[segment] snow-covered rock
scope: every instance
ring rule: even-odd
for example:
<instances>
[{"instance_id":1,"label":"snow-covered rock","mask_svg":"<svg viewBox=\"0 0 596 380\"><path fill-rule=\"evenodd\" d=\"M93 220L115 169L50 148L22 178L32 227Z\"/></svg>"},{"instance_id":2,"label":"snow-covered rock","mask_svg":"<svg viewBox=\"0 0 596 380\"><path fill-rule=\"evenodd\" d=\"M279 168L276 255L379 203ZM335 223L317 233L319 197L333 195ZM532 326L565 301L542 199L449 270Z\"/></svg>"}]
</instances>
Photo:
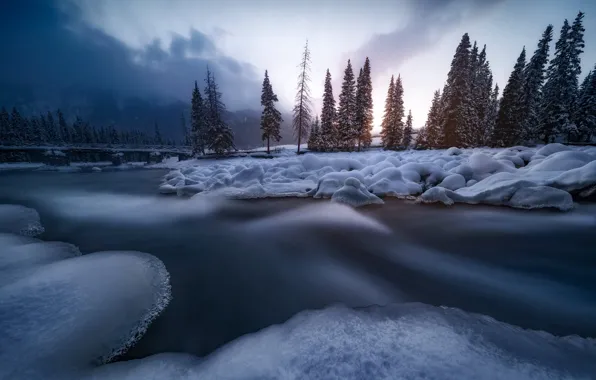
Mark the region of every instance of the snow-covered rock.
<instances>
[{"instance_id":1,"label":"snow-covered rock","mask_svg":"<svg viewBox=\"0 0 596 380\"><path fill-rule=\"evenodd\" d=\"M298 197L330 198L343 187L347 178L354 178L376 197L394 197L421 196L421 200L427 202L438 201L450 204L460 202L475 204L479 203L529 208L538 207L553 207L565 210L570 208L569 197L545 188L557 189L576 195L596 185L596 149L589 147L570 147L560 144L550 144L539 148L515 147L502 149L482 148L469 149L451 148L446 150L412 151L397 152L377 150L347 153L309 153L303 156L286 155L266 160L247 157L216 161L211 163L194 161L173 163L171 172L165 176L159 189L161 193L185 196L217 194L238 199L293 196ZM530 190L525 190L511 200L515 193L523 188L541 188L548 197L544 199L529 195Z\"/></svg>"},{"instance_id":2,"label":"snow-covered rock","mask_svg":"<svg viewBox=\"0 0 596 380\"><path fill-rule=\"evenodd\" d=\"M357 179L352 177L350 177L345 180L343 187L338 190L332 195L331 200L335 202L349 205L353 207L358 207L371 204L383 204L383 201L375 195L368 191L364 185Z\"/></svg>"}]
</instances>

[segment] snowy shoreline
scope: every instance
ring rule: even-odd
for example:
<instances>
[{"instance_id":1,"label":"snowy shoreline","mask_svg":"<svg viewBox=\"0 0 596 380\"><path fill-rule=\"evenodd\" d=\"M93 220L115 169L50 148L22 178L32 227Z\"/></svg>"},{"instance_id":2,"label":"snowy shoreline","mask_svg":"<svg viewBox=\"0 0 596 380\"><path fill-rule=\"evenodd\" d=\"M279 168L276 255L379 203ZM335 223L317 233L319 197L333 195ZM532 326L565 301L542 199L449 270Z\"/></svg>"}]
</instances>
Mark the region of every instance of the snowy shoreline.
<instances>
[{"instance_id":1,"label":"snowy shoreline","mask_svg":"<svg viewBox=\"0 0 596 380\"><path fill-rule=\"evenodd\" d=\"M309 153L302 156L288 155L265 160L247 157L205 162L193 160L153 166L172 169L165 177L159 191L163 194L198 197L215 195L235 199L299 197L327 198L356 207L371 204L383 204L383 197L409 198L426 203L440 202L449 205L456 203L499 205L525 209L552 208L567 211L574 207L573 198L591 200L596 192L596 147L571 147L556 143L534 148L520 146L500 149L484 148L394 152L378 150L347 153Z\"/></svg>"}]
</instances>

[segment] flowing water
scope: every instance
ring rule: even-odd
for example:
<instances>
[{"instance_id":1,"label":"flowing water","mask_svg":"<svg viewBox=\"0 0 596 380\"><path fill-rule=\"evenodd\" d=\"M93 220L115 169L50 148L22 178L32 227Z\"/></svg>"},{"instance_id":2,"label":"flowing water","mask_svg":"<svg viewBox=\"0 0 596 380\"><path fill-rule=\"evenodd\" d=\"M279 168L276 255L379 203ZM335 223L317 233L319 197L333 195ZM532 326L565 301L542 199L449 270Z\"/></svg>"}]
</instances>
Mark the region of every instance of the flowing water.
<instances>
[{"instance_id":1,"label":"flowing water","mask_svg":"<svg viewBox=\"0 0 596 380\"><path fill-rule=\"evenodd\" d=\"M41 239L74 243L84 253L107 250L133 250L151 253L163 261L171 276L173 300L140 341L123 359L143 357L160 352L187 352L202 356L240 336L286 320L298 312L338 303L353 307L405 302L415 302L456 307L468 312L480 313L514 325L564 335L596 336L596 206L583 204L571 212L525 211L479 206L457 205L453 207L414 204L406 201L388 200L385 205L363 208L358 212L382 223L392 231L389 235L351 225L316 223L316 213L298 211L304 206L320 207L328 200L294 199L198 203L191 200L160 196L155 192L165 171L138 170L134 171L94 173L50 173L36 172L4 173L0 175L0 203L22 204L37 209L46 229ZM305 218L299 229L283 221Z\"/></svg>"}]
</instances>

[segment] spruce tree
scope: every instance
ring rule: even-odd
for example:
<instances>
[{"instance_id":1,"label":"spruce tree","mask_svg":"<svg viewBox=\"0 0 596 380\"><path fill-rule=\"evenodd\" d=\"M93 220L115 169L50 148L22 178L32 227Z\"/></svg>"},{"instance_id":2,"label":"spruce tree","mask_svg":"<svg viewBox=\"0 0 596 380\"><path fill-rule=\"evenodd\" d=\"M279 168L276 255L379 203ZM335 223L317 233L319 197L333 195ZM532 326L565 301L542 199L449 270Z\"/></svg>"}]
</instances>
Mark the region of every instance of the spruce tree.
<instances>
[{"instance_id":1,"label":"spruce tree","mask_svg":"<svg viewBox=\"0 0 596 380\"><path fill-rule=\"evenodd\" d=\"M331 74L327 68L324 86L323 103L321 117L321 132L320 132L322 143L321 150L330 151L337 147L337 133L335 121L336 121L336 109L331 80Z\"/></svg>"},{"instance_id":2,"label":"spruce tree","mask_svg":"<svg viewBox=\"0 0 596 380\"><path fill-rule=\"evenodd\" d=\"M577 126L577 137L578 141L591 142L593 137L596 136L596 65L593 70L587 75L582 83L575 116L575 122Z\"/></svg>"},{"instance_id":3,"label":"spruce tree","mask_svg":"<svg viewBox=\"0 0 596 380\"><path fill-rule=\"evenodd\" d=\"M493 81L492 72L486 56L486 46L486 44L478 55L473 68L471 91L472 109L473 118L470 126L471 128L469 137L468 146L479 146L484 144L484 137L486 133L488 121L487 117L491 104L491 97L493 89Z\"/></svg>"},{"instance_id":4,"label":"spruce tree","mask_svg":"<svg viewBox=\"0 0 596 380\"><path fill-rule=\"evenodd\" d=\"M523 121L523 107L520 101L522 95L524 80L524 76L523 72L526 64L525 58L526 54L524 47L516 63L503 92L503 96L500 103L500 107L496 125L493 135L492 141L494 146L503 147L516 145L521 142L522 134L521 126Z\"/></svg>"},{"instance_id":5,"label":"spruce tree","mask_svg":"<svg viewBox=\"0 0 596 380\"><path fill-rule=\"evenodd\" d=\"M394 76L392 76L389 86L385 103L384 114L383 119L381 125L381 139L383 148L388 149L395 149L398 143L394 138L393 128L395 124L393 120L394 116L393 106L394 108L395 85Z\"/></svg>"},{"instance_id":6,"label":"spruce tree","mask_svg":"<svg viewBox=\"0 0 596 380\"><path fill-rule=\"evenodd\" d=\"M47 121L44 115L45 114L40 114L39 119L39 128L38 133L39 131L39 136L37 139L38 143L45 146L45 145L49 145L50 141L49 143L50 136L48 136L48 128Z\"/></svg>"},{"instance_id":7,"label":"spruce tree","mask_svg":"<svg viewBox=\"0 0 596 380\"><path fill-rule=\"evenodd\" d=\"M550 62L547 72L547 79L543 89L543 94L540 109L539 131L544 142L547 143L554 141L555 136L566 131L570 122L570 104L569 100L574 98L573 91L574 93L572 77L573 73L571 62L571 55L569 42L570 26L566 19L560 32L559 38L555 46L554 58Z\"/></svg>"},{"instance_id":8,"label":"spruce tree","mask_svg":"<svg viewBox=\"0 0 596 380\"><path fill-rule=\"evenodd\" d=\"M540 107L542 95L542 87L544 82L546 65L548 61L549 45L552 40L553 26L548 25L542 36L534 53L529 62L524 69L524 82L521 99L520 100L522 108L522 140L525 142L531 142L538 138L538 130Z\"/></svg>"},{"instance_id":9,"label":"spruce tree","mask_svg":"<svg viewBox=\"0 0 596 380\"><path fill-rule=\"evenodd\" d=\"M373 112L372 81L370 61L368 57L366 57L363 69L362 90L362 112L363 112L361 124L361 128L359 134L359 144L361 143L363 147L367 148L371 146L372 140L373 118Z\"/></svg>"},{"instance_id":10,"label":"spruce tree","mask_svg":"<svg viewBox=\"0 0 596 380\"><path fill-rule=\"evenodd\" d=\"M204 102L196 80L192 94L191 105L191 128L190 141L193 155L199 154L204 154L206 145L205 139L206 129L206 115Z\"/></svg>"},{"instance_id":11,"label":"spruce tree","mask_svg":"<svg viewBox=\"0 0 596 380\"><path fill-rule=\"evenodd\" d=\"M316 115L314 120L311 126L309 135L308 140L308 149L312 151L320 151L322 147L321 146L321 136L320 123L318 115Z\"/></svg>"},{"instance_id":12,"label":"spruce tree","mask_svg":"<svg viewBox=\"0 0 596 380\"><path fill-rule=\"evenodd\" d=\"M363 70L361 67L356 82L356 88L354 121L356 130L356 134L357 148L360 152L361 142L361 135L363 130L364 118L364 102L363 97L364 97L363 74Z\"/></svg>"},{"instance_id":13,"label":"spruce tree","mask_svg":"<svg viewBox=\"0 0 596 380\"><path fill-rule=\"evenodd\" d=\"M483 140L480 145L487 146L492 144L492 140L499 112L499 87L497 83L494 89L491 94L490 103L489 108L487 112L485 124L485 129L484 133Z\"/></svg>"},{"instance_id":14,"label":"spruce tree","mask_svg":"<svg viewBox=\"0 0 596 380\"><path fill-rule=\"evenodd\" d=\"M570 79L570 88L571 98L568 99L568 105L570 118L570 122L567 127L566 132L568 141L571 140L577 140L579 137L579 131L576 124L573 115L575 115L578 104L578 100L580 95L579 90L579 77L581 73L581 60L580 56L583 52L585 47L584 38L585 29L583 25L584 12L579 12L570 30L568 38L568 43L571 71L569 81Z\"/></svg>"},{"instance_id":15,"label":"spruce tree","mask_svg":"<svg viewBox=\"0 0 596 380\"><path fill-rule=\"evenodd\" d=\"M49 111L48 111L46 115L46 135L49 143L53 145L58 145L61 143L60 134L58 129L54 120L53 114Z\"/></svg>"},{"instance_id":16,"label":"spruce tree","mask_svg":"<svg viewBox=\"0 0 596 380\"><path fill-rule=\"evenodd\" d=\"M344 72L344 77L341 92L339 96L339 104L337 116L339 131L338 130L339 140L339 145L346 150L352 150L356 139L358 135L358 130L356 124L356 91L354 74L352 68L351 62L349 59L347 66Z\"/></svg>"},{"instance_id":17,"label":"spruce tree","mask_svg":"<svg viewBox=\"0 0 596 380\"><path fill-rule=\"evenodd\" d=\"M163 145L164 141L163 141L159 127L157 122L155 122L154 125L154 144L159 145Z\"/></svg>"},{"instance_id":18,"label":"spruce tree","mask_svg":"<svg viewBox=\"0 0 596 380\"><path fill-rule=\"evenodd\" d=\"M300 65L300 73L298 77L297 93L295 99L295 105L293 109L293 124L294 134L297 139L297 154L299 154L301 143L308 135L308 128L311 124L312 116L310 105L311 107L310 78L310 52L307 41L304 48Z\"/></svg>"},{"instance_id":19,"label":"spruce tree","mask_svg":"<svg viewBox=\"0 0 596 380\"><path fill-rule=\"evenodd\" d=\"M399 74L397 80L395 81L394 90L392 112L393 110L393 118L392 116L393 125L391 129L393 134L393 140L398 145L393 148L396 148L400 146L403 140L404 132L404 122L403 120L405 116L404 99L403 101L404 93L401 77Z\"/></svg>"},{"instance_id":20,"label":"spruce tree","mask_svg":"<svg viewBox=\"0 0 596 380\"><path fill-rule=\"evenodd\" d=\"M8 138L9 142L12 142L12 145L16 145L19 146L24 144L23 137L24 133L25 125L24 121L17 109L14 106L11 113L10 128Z\"/></svg>"},{"instance_id":21,"label":"spruce tree","mask_svg":"<svg viewBox=\"0 0 596 380\"><path fill-rule=\"evenodd\" d=\"M278 100L277 96L273 91L272 86L269 79L267 70L266 69L262 88L261 101L263 108L261 119L262 140L267 140L267 154L270 154L270 140L272 139L278 142L281 140L280 127L282 120L281 113L276 109L275 104Z\"/></svg>"},{"instance_id":22,"label":"spruce tree","mask_svg":"<svg viewBox=\"0 0 596 380\"><path fill-rule=\"evenodd\" d=\"M205 93L206 98L205 103L207 127L206 132L206 142L208 148L217 154L222 154L235 148L233 140L233 132L223 119L223 114L225 111L225 106L221 99L222 95L218 88L213 75L208 68L207 73Z\"/></svg>"},{"instance_id":23,"label":"spruce tree","mask_svg":"<svg viewBox=\"0 0 596 380\"><path fill-rule=\"evenodd\" d=\"M436 90L434 94L430 109L427 116L427 120L424 133L424 147L429 148L437 148L441 147L442 143L442 135L440 114L441 112L441 95L440 90Z\"/></svg>"},{"instance_id":24,"label":"spruce tree","mask_svg":"<svg viewBox=\"0 0 596 380\"><path fill-rule=\"evenodd\" d=\"M80 144L84 142L84 133L83 129L84 127L83 122L80 116L76 116L76 118L74 122L73 121L72 132L72 142L75 144Z\"/></svg>"},{"instance_id":25,"label":"spruce tree","mask_svg":"<svg viewBox=\"0 0 596 380\"><path fill-rule=\"evenodd\" d=\"M428 127L424 126L423 127L419 129L416 139L414 143L413 148L417 150L424 149L428 149L429 146L427 136L427 128Z\"/></svg>"},{"instance_id":26,"label":"spruce tree","mask_svg":"<svg viewBox=\"0 0 596 380\"><path fill-rule=\"evenodd\" d=\"M466 135L470 129L468 127L471 99L469 68L470 62L470 40L468 34L465 32L456 50L448 76L446 85L443 93L445 103L442 117L443 121L443 142L446 147L463 145L468 139Z\"/></svg>"},{"instance_id":27,"label":"spruce tree","mask_svg":"<svg viewBox=\"0 0 596 380\"><path fill-rule=\"evenodd\" d=\"M403 134L402 145L405 149L409 149L410 146L412 142L413 125L412 114L410 109L406 120L406 122Z\"/></svg>"},{"instance_id":28,"label":"spruce tree","mask_svg":"<svg viewBox=\"0 0 596 380\"><path fill-rule=\"evenodd\" d=\"M68 125L65 120L64 116L60 109L58 109L56 113L57 113L58 121L58 128L59 128L62 141L66 144L71 144L72 142L72 134L70 129Z\"/></svg>"},{"instance_id":29,"label":"spruce tree","mask_svg":"<svg viewBox=\"0 0 596 380\"><path fill-rule=\"evenodd\" d=\"M10 145L9 139L10 125L10 117L5 107L2 107L1 111L0 112L0 144L1 146L5 146Z\"/></svg>"}]
</instances>

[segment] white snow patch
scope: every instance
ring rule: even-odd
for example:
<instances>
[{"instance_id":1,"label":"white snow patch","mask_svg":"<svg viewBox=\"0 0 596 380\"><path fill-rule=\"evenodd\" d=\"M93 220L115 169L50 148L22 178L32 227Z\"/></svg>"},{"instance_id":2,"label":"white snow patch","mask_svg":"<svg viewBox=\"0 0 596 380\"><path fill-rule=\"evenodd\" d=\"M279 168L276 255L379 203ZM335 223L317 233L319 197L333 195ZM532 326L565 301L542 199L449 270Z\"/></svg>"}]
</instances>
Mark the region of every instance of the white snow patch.
<instances>
[{"instance_id":1,"label":"white snow patch","mask_svg":"<svg viewBox=\"0 0 596 380\"><path fill-rule=\"evenodd\" d=\"M373 204L383 204L384 202L374 194L370 193L362 183L356 178L351 177L346 179L342 188L333 193L331 200L334 202L346 204L354 207L358 207Z\"/></svg>"}]
</instances>

